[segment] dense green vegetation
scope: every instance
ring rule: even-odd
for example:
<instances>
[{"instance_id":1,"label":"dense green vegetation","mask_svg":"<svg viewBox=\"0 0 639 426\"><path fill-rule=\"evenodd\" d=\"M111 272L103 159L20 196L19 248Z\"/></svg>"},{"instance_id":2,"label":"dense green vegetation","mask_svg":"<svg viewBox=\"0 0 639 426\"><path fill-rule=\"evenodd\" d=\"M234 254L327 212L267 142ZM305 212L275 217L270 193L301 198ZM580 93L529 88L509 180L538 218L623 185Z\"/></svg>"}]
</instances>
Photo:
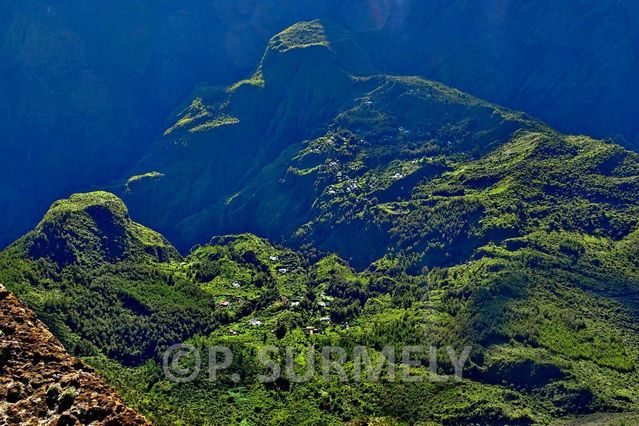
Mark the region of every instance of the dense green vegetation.
<instances>
[{"instance_id":1,"label":"dense green vegetation","mask_svg":"<svg viewBox=\"0 0 639 426\"><path fill-rule=\"evenodd\" d=\"M200 87L120 189L135 217L168 233L183 248L216 234L210 241L179 253L164 237L132 220L124 202L109 192L77 194L53 204L36 228L0 253L0 280L32 307L71 352L85 357L120 390L127 402L159 424L298 424L301 420L310 424L548 424L568 416L639 410L639 200L639 156L609 142L560 134L526 115L501 108L432 81L378 74L342 29L316 21L297 24L274 37L253 76L228 87ZM169 381L160 369L165 348L182 341L198 347L227 346L234 350L234 362L214 384L203 376L183 385ZM345 382L335 376L326 381L319 370L304 384L288 378L262 384L256 378L265 372L255 356L267 345L293 348L298 371L320 360L322 346L340 346L346 351ZM356 347L364 345L373 361L390 351L396 358L392 364L402 373L401 353L406 344L438 348L439 370L430 372L426 354L412 374L429 379L447 375L447 379L417 382L354 380ZM447 345L457 351L472 346L462 381L453 380L454 365L446 356ZM247 232L253 232L284 245L277 245Z\"/></svg>"},{"instance_id":2,"label":"dense green vegetation","mask_svg":"<svg viewBox=\"0 0 639 426\"><path fill-rule=\"evenodd\" d=\"M14 289L24 301L31 305L71 351L81 355L93 354L99 351L126 364L136 364L154 356L166 346L182 340L196 333L210 330L220 322L214 311L214 303L206 300L203 293L170 272L169 265L182 259L176 250L158 234L130 220L125 206L117 197L104 192L85 194L76 194L69 199L56 202L35 230L19 240L3 253L1 281L14 283Z\"/></svg>"},{"instance_id":3,"label":"dense green vegetation","mask_svg":"<svg viewBox=\"0 0 639 426\"><path fill-rule=\"evenodd\" d=\"M294 424L301 417L312 423L338 423L345 421L405 422L518 424L547 423L559 417L601 411L637 410L639 339L636 326L639 309L639 270L636 232L619 238L574 230L539 229L526 235L483 244L468 261L455 266L426 268L418 274L411 273L411 256L385 256L360 274L335 255L312 259L248 234L214 238L209 245L195 247L184 260L157 234L131 221L123 204L109 193L79 194L55 204L39 226L0 255L0 279L32 306L71 351L87 357L122 393L129 402L159 424L211 422L215 423ZM257 374L265 374L256 357L261 347L271 345L294 348L301 357L309 346L339 345L352 354L355 346L365 346L373 358L389 345L400 351L404 345L473 347L463 381L410 383L324 380L319 370L309 383L293 383L284 379L272 384L259 384ZM161 353L168 345L184 340L201 348L222 345L233 348L236 360L217 383L208 382L204 376L189 384L170 383L161 372ZM69 259L36 251L48 229L47 242L57 247L63 242L72 247L102 235L102 245L83 246L83 256ZM123 255L114 259L109 248L123 233ZM452 366L441 353L439 374L452 374ZM465 164L466 170L482 167L492 154L479 161ZM108 222L95 221L95 211L108 210ZM348 377L354 377L352 360L344 364ZM427 361L416 373L429 377ZM232 373L241 375L239 385L231 380ZM122 225L122 233L106 232Z\"/></svg>"}]
</instances>

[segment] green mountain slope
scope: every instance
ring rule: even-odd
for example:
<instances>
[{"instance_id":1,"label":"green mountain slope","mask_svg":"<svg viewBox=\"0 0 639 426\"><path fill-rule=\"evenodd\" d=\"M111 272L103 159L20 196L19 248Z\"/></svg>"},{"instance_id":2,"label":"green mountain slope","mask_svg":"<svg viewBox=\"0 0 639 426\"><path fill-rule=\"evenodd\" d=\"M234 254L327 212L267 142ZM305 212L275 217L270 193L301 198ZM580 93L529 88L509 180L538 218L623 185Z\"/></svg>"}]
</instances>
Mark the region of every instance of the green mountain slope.
<instances>
[{"instance_id":1,"label":"green mountain slope","mask_svg":"<svg viewBox=\"0 0 639 426\"><path fill-rule=\"evenodd\" d=\"M370 0L365 2L324 0L218 1L130 0L109 4L39 0L5 0L0 6L0 178L0 205L9 207L0 209L0 244L2 248L34 226L54 199L105 185L133 167L159 133L164 119L198 83L228 85L251 72L272 34L300 20L329 19L348 29L379 71L400 75L416 73L540 118L558 130L615 138L636 147L639 138L637 93L639 89L637 46L639 42L639 6L634 0L541 0L531 3L454 0L430 0L426 8L421 0Z\"/></svg>"},{"instance_id":2,"label":"green mountain slope","mask_svg":"<svg viewBox=\"0 0 639 426\"><path fill-rule=\"evenodd\" d=\"M222 234L249 231L280 241L295 242L309 223L322 220L335 228L337 218L346 216L344 201L358 211L368 204L396 197L393 192L405 192L422 180L432 178L447 170L451 159L476 157L508 141L517 130L545 130L544 125L521 114L505 110L436 83L417 78L378 75L342 29L317 21L294 25L272 39L254 76L227 88L202 88L179 114L144 160L138 165L122 192L122 196L137 217L165 234L180 247L189 247L211 233ZM382 242L377 253L364 254L341 248L340 254L363 265L384 253L390 244ZM327 231L308 238L317 247L335 250ZM367 237L388 239L388 230L372 227ZM326 221L326 204L333 205L334 218Z\"/></svg>"},{"instance_id":3,"label":"green mountain slope","mask_svg":"<svg viewBox=\"0 0 639 426\"><path fill-rule=\"evenodd\" d=\"M134 364L155 354L158 348L192 335L195 330L201 331L210 330L217 322L212 312L215 303L203 301L202 294L179 282L174 283L168 271L171 263L180 261L181 255L160 235L132 221L123 203L114 195L104 192L85 194L77 194L68 199L55 202L37 228L14 243L3 252L2 280L36 311L68 349L79 355L94 353L97 347L106 354L127 364Z\"/></svg>"},{"instance_id":4,"label":"green mountain slope","mask_svg":"<svg viewBox=\"0 0 639 426\"><path fill-rule=\"evenodd\" d=\"M414 273L425 267L453 265L468 260L476 249L486 243L521 236L536 229L553 230L562 229L619 239L635 228L637 156L618 147L583 137L563 136L525 115L500 108L434 82L412 77L399 77L371 74L364 58L357 54L343 60L344 32L316 21L296 25L273 38L254 77L226 89L202 88L127 182L122 195L138 218L160 230L184 248L202 240L202 236L249 231L295 247L309 247L339 254L361 270L381 256L403 254ZM346 52L358 51L350 44Z\"/></svg>"},{"instance_id":5,"label":"green mountain slope","mask_svg":"<svg viewBox=\"0 0 639 426\"><path fill-rule=\"evenodd\" d=\"M436 424L544 424L565 416L595 412L639 410L638 336L639 294L638 232L605 236L594 227L589 231L538 226L524 236L483 244L468 261L455 266L428 269L417 275L406 272L410 257L382 258L360 274L334 255L311 262L301 255L248 234L216 238L181 258L161 236L131 221L123 204L109 193L80 194L54 204L38 227L0 254L0 280L27 302L73 352L84 356L119 389L127 402L161 425L181 419L187 422L293 424L301 416L313 424L336 424L344 421L429 422ZM337 377L325 382L319 370L309 383L276 382L275 386L255 381L262 370L254 357L261 347L271 344L290 347L303 354L308 346L338 345L350 352L361 344L373 354L388 346L396 347L400 357L403 345L452 346L456 351L469 344L473 346L462 382L340 382ZM160 369L163 349L184 340L199 347L225 345L234 348L237 359L217 383L209 383L205 376L185 385L167 381ZM533 157L548 155L547 146L540 153L533 137L517 151L505 144L501 149L512 154L510 167L534 166ZM483 169L486 177L505 171L485 166L502 151L464 165L466 184ZM60 256L56 250L38 251L45 239L53 248L65 244L67 254L82 246L82 256ZM453 373L442 348L439 375ZM497 208L485 210L485 220L499 221L503 215ZM533 192L534 185L522 179L518 196ZM413 372L429 378L428 362ZM602 161L591 161L592 170L601 170ZM590 142L613 153L616 147ZM232 373L241 375L239 385L231 380ZM345 364L347 374L353 374L353 363ZM304 333L306 327L318 329L315 334ZM517 183L517 173L510 168L511 179ZM585 140L565 138L581 146ZM582 170L581 177L595 176ZM576 216L585 221L588 212ZM543 172L538 177L551 183ZM627 158L617 164L629 165Z\"/></svg>"}]
</instances>

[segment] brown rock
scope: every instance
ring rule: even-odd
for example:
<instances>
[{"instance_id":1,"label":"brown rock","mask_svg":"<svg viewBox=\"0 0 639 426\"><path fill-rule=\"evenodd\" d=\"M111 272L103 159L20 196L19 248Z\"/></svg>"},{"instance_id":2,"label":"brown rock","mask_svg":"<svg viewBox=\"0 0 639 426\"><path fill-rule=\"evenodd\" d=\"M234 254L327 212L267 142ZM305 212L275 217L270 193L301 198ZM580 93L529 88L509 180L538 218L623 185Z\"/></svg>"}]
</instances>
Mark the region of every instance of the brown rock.
<instances>
[{"instance_id":1,"label":"brown rock","mask_svg":"<svg viewBox=\"0 0 639 426\"><path fill-rule=\"evenodd\" d=\"M70 414L63 414L61 415L60 415L56 423L57 426L72 426L80 424L80 421L74 415Z\"/></svg>"},{"instance_id":2,"label":"brown rock","mask_svg":"<svg viewBox=\"0 0 639 426\"><path fill-rule=\"evenodd\" d=\"M101 425L149 425L144 417L127 407L117 393L80 360L69 355L61 344L24 304L0 284L0 372L0 425L78 425L82 424Z\"/></svg>"},{"instance_id":3,"label":"brown rock","mask_svg":"<svg viewBox=\"0 0 639 426\"><path fill-rule=\"evenodd\" d=\"M7 402L11 403L15 403L23 399L24 395L24 387L21 383L15 382L10 384L6 392L6 398Z\"/></svg>"}]
</instances>

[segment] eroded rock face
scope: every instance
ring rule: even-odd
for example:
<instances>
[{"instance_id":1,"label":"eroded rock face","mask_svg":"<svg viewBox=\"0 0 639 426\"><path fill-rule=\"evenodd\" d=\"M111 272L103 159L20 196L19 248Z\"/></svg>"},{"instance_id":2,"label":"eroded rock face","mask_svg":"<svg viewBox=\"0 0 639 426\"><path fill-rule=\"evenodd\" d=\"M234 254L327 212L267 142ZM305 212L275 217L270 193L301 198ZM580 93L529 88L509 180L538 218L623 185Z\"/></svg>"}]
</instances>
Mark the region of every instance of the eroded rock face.
<instances>
[{"instance_id":1,"label":"eroded rock face","mask_svg":"<svg viewBox=\"0 0 639 426\"><path fill-rule=\"evenodd\" d=\"M60 343L26 306L0 284L0 424L55 425L145 425L150 424L145 418L126 406L121 398L95 374L94 370L80 360L69 355Z\"/></svg>"}]
</instances>

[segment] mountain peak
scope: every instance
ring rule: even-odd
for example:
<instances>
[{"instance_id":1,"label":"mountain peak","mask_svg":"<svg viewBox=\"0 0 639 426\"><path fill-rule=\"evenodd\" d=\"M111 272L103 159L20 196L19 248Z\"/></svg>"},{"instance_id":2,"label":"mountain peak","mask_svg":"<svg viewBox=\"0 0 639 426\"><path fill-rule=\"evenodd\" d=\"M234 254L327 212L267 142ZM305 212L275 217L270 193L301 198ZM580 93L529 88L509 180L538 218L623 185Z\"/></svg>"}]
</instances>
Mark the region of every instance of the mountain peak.
<instances>
[{"instance_id":1,"label":"mountain peak","mask_svg":"<svg viewBox=\"0 0 639 426\"><path fill-rule=\"evenodd\" d=\"M125 205L116 195L102 191L75 194L66 199L55 201L35 230L25 236L30 255L35 258L48 257L61 267L74 262L91 263L97 259L106 259L116 261L147 254L163 260L180 256L176 250L160 235L132 221Z\"/></svg>"},{"instance_id":2,"label":"mountain peak","mask_svg":"<svg viewBox=\"0 0 639 426\"><path fill-rule=\"evenodd\" d=\"M85 214L94 218L100 215L100 212L111 215L114 221L125 222L130 220L127 207L117 196L111 193L103 191L97 191L88 193L79 193L71 195L68 199L62 199L54 202L38 226L39 227L45 226L49 222L59 220L65 217L81 214Z\"/></svg>"},{"instance_id":3,"label":"mountain peak","mask_svg":"<svg viewBox=\"0 0 639 426\"><path fill-rule=\"evenodd\" d=\"M304 48L312 46L317 46L330 47L330 42L326 32L326 24L319 20L296 23L271 38L268 47L273 50L284 52L293 49L300 48Z\"/></svg>"},{"instance_id":4,"label":"mountain peak","mask_svg":"<svg viewBox=\"0 0 639 426\"><path fill-rule=\"evenodd\" d=\"M349 32L337 25L327 21L313 20L315 21L299 22L285 29L270 39L259 70L266 74L265 79L281 72L292 73L299 71L300 66L324 69L328 68L331 74L336 66L349 75L369 75L377 72L362 49L354 40ZM281 70L278 66L283 60L285 65ZM270 69L274 72L269 74ZM301 57L304 61L300 62Z\"/></svg>"}]
</instances>

